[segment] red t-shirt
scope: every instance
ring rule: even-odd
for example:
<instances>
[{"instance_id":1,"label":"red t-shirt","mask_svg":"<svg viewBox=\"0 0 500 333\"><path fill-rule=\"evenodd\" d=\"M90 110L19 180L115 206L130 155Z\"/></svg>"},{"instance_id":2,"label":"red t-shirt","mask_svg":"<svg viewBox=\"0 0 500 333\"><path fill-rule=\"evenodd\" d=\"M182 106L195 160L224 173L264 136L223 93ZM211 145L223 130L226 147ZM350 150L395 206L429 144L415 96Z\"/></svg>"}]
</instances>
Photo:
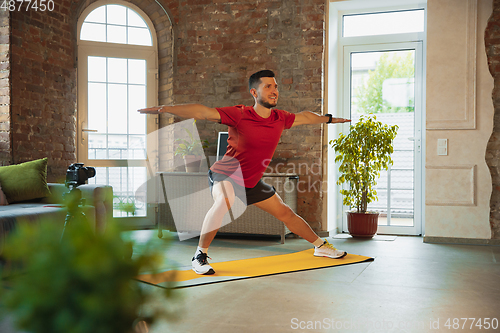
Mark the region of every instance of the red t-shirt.
<instances>
[{"instance_id":1,"label":"red t-shirt","mask_svg":"<svg viewBox=\"0 0 500 333\"><path fill-rule=\"evenodd\" d=\"M228 146L225 154L223 158L212 165L211 171L231 176L238 184L248 188L254 187L262 177L270 162L280 139L283 130L291 127L295 119L295 114L285 111L275 109L271 110L271 114L268 118L264 118L258 115L252 106L237 105L230 107L216 108L221 117L221 124L228 125ZM241 168L241 174L235 173L238 166L238 161Z\"/></svg>"}]
</instances>

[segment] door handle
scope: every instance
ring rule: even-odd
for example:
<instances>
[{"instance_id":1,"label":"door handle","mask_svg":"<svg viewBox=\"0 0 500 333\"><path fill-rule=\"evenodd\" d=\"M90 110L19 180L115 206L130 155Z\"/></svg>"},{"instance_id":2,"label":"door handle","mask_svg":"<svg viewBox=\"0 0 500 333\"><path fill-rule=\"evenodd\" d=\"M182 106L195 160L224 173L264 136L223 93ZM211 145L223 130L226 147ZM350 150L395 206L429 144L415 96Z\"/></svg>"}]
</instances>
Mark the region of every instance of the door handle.
<instances>
[{"instance_id":1,"label":"door handle","mask_svg":"<svg viewBox=\"0 0 500 333\"><path fill-rule=\"evenodd\" d=\"M81 129L82 133L87 132L98 132L98 130L90 129L83 128ZM81 138L82 144L85 140L85 135L81 135Z\"/></svg>"},{"instance_id":2,"label":"door handle","mask_svg":"<svg viewBox=\"0 0 500 333\"><path fill-rule=\"evenodd\" d=\"M416 152L419 153L421 152L421 139L419 138L412 137L408 137L408 140L411 141L415 142L416 140Z\"/></svg>"}]
</instances>

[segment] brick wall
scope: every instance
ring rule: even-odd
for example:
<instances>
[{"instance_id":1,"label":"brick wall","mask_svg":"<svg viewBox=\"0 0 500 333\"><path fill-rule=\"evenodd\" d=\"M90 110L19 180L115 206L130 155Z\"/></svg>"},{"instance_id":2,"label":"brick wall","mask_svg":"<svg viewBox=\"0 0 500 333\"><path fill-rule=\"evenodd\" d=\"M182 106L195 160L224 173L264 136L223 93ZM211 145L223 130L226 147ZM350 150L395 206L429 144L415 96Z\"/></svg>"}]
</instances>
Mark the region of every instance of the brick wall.
<instances>
[{"instance_id":1,"label":"brick wall","mask_svg":"<svg viewBox=\"0 0 500 333\"><path fill-rule=\"evenodd\" d=\"M8 11L0 10L0 165L7 165L11 164L12 160L11 135L10 108L10 31L9 20L10 16Z\"/></svg>"},{"instance_id":2,"label":"brick wall","mask_svg":"<svg viewBox=\"0 0 500 333\"><path fill-rule=\"evenodd\" d=\"M486 161L490 169L492 180L492 184L493 188L490 203L490 223L492 231L492 239L500 239L500 147L500 0L494 0L493 8L493 12L489 20L485 33L485 40L489 69L494 79L494 88L492 94L493 103L495 112L494 115L494 124L493 131L488 144L486 154Z\"/></svg>"},{"instance_id":3,"label":"brick wall","mask_svg":"<svg viewBox=\"0 0 500 333\"><path fill-rule=\"evenodd\" d=\"M11 116L12 160L15 164L48 156L48 181L55 181L63 177L68 165L76 160L75 148L76 120L76 70L74 64L75 51L70 19L70 0L55 1L55 11L42 13L32 10L11 11Z\"/></svg>"},{"instance_id":4,"label":"brick wall","mask_svg":"<svg viewBox=\"0 0 500 333\"><path fill-rule=\"evenodd\" d=\"M210 106L225 106L237 104L253 104L247 85L248 75L265 67L276 72L280 86L280 108L293 112L306 110L322 112L325 1L321 0L267 0L257 1L197 0L135 0L130 1L142 9L153 21L158 36L159 54L159 104L200 103ZM93 0L57 1L54 12L11 12L11 113L12 161L16 163L45 156L49 157L49 180L64 176L67 165L75 160L76 112L76 29L78 16ZM302 180L299 196L299 212L315 228L320 228L322 197L319 186L322 175L321 165L322 137L322 126L302 126L285 132L279 145L269 172L298 172ZM215 143L218 131L225 130L226 126L198 121L201 137ZM172 118L163 117L161 125L172 123ZM0 132L7 124L5 118L0 118ZM215 144L209 149L215 155ZM0 134L0 150L3 138Z\"/></svg>"},{"instance_id":5,"label":"brick wall","mask_svg":"<svg viewBox=\"0 0 500 333\"><path fill-rule=\"evenodd\" d=\"M173 9L175 26L175 51L173 97L174 103L199 103L213 107L240 104L253 105L253 100L248 91L248 76L261 69L275 70L280 88L280 99L278 107L294 113L305 110L322 112L325 2L321 0L269 0L257 1L188 0L184 1L166 1L166 6ZM322 127L308 125L285 131L269 170L273 172L296 172L300 174L299 213L316 229L321 229L322 195L320 187L322 176L321 164L322 154ZM201 136L214 144L219 131L226 130L226 126L199 121L198 126ZM213 144L208 151L215 156L217 145Z\"/></svg>"}]
</instances>

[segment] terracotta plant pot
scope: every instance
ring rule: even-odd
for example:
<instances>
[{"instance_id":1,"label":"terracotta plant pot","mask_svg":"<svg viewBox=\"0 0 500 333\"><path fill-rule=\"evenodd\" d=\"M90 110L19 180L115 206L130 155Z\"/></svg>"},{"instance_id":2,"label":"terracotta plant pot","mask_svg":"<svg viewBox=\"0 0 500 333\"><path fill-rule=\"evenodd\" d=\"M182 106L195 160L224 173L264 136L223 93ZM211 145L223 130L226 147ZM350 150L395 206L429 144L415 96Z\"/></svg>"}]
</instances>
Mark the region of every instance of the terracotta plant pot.
<instances>
[{"instance_id":1,"label":"terracotta plant pot","mask_svg":"<svg viewBox=\"0 0 500 333\"><path fill-rule=\"evenodd\" d=\"M379 213L367 212L368 213L347 212L348 231L353 237L368 238L372 238L376 234L378 226L378 219Z\"/></svg>"},{"instance_id":2,"label":"terracotta plant pot","mask_svg":"<svg viewBox=\"0 0 500 333\"><path fill-rule=\"evenodd\" d=\"M200 171L200 167L201 161L200 157L195 155L185 155L184 158L186 172L198 172Z\"/></svg>"}]
</instances>

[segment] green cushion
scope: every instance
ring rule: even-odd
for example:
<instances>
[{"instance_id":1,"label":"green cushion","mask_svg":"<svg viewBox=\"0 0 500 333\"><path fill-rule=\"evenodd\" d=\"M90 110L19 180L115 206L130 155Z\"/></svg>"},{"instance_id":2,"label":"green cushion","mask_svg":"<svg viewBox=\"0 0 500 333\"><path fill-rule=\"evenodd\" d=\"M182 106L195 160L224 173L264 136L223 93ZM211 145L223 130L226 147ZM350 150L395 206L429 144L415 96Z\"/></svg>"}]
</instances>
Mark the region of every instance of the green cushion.
<instances>
[{"instance_id":1,"label":"green cushion","mask_svg":"<svg viewBox=\"0 0 500 333\"><path fill-rule=\"evenodd\" d=\"M50 191L47 185L46 177L47 175L47 158L37 160L14 165L0 167L0 183L9 203L24 201L45 197L50 195Z\"/></svg>"}]
</instances>

